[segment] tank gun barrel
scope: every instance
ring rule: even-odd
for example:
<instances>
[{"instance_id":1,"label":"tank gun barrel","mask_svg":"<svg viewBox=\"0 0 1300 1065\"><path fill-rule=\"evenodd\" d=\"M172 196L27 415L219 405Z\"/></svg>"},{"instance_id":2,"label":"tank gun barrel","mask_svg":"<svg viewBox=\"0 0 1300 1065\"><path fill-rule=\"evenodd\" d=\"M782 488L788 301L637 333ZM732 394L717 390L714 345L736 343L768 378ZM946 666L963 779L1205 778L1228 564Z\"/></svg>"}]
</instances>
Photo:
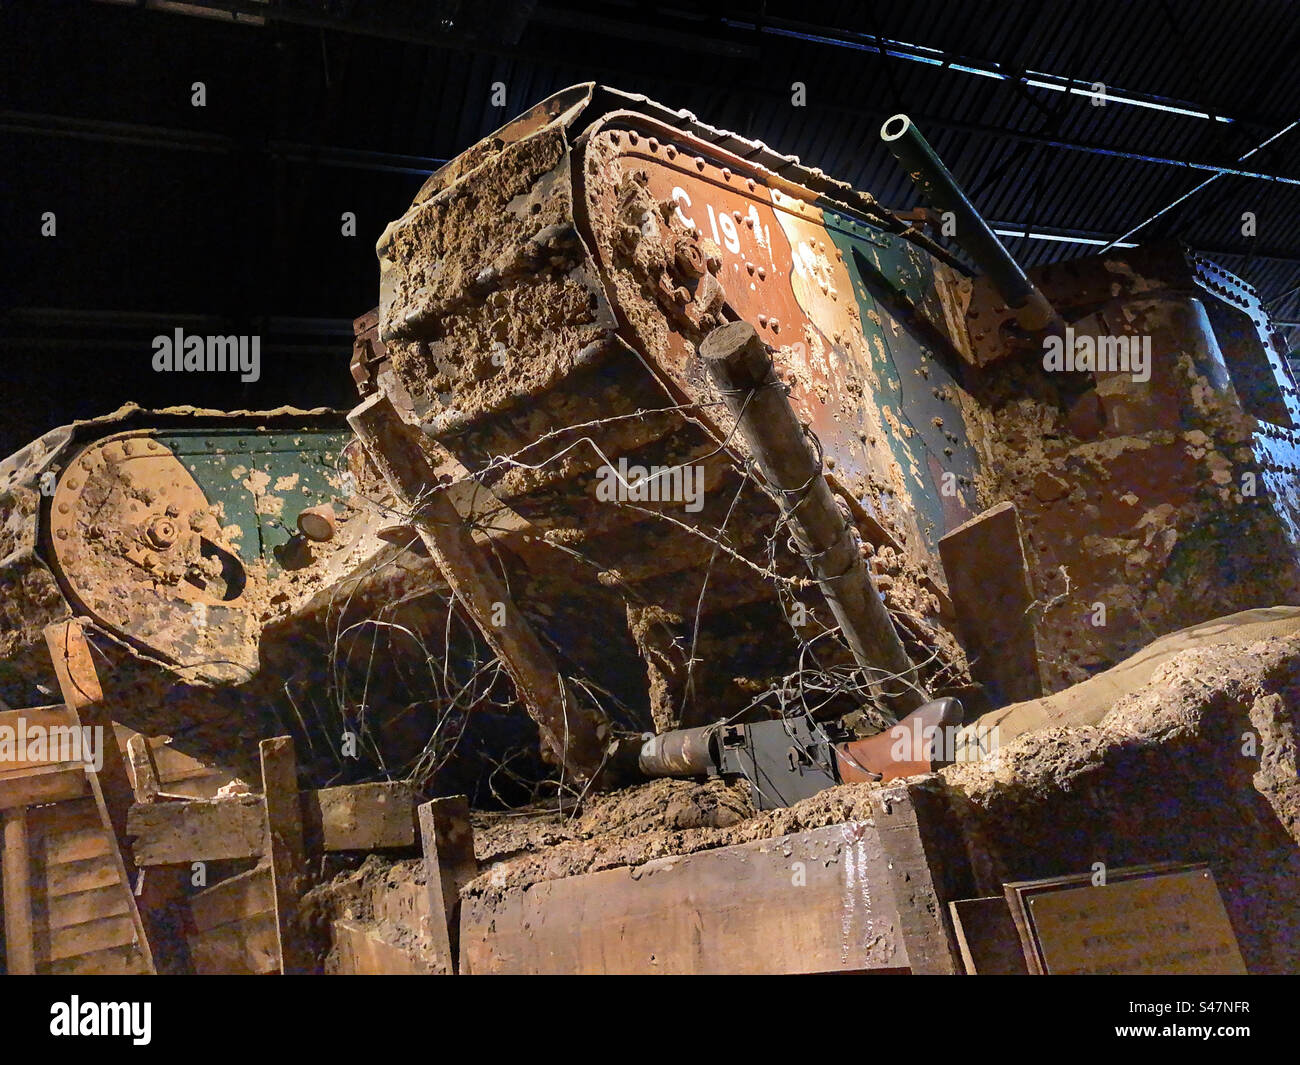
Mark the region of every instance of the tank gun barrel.
<instances>
[{"instance_id":1,"label":"tank gun barrel","mask_svg":"<svg viewBox=\"0 0 1300 1065\"><path fill-rule=\"evenodd\" d=\"M888 119L881 128L881 136L928 203L942 212L951 212L956 222L956 240L992 282L1014 312L1021 328L1029 332L1046 332L1059 320L1056 311L1000 241L923 135L907 115L899 114Z\"/></svg>"}]
</instances>

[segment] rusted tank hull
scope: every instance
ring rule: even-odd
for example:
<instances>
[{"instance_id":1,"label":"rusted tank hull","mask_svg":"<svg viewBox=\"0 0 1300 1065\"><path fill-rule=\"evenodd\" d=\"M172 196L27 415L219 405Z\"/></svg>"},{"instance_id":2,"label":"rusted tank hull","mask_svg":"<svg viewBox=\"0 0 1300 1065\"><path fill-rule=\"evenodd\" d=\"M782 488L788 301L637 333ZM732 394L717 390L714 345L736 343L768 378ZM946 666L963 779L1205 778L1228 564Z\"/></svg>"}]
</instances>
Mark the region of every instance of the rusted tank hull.
<instances>
[{"instance_id":1,"label":"rusted tank hull","mask_svg":"<svg viewBox=\"0 0 1300 1065\"><path fill-rule=\"evenodd\" d=\"M1161 634L1244 609L1300 602L1300 437L1300 399L1260 300L1244 282L1176 246L1154 246L1088 257L1031 271L1031 276L1063 314L1077 337L1130 341L1147 354L1147 369L1047 369L1041 349L1017 354L976 343L983 370L969 379L983 418L981 502L1014 501L1025 529L1025 547L1038 603L1034 610L1045 690L1056 691L1114 664ZM972 303L972 330L989 338L997 335L998 320L1007 313L980 280Z\"/></svg>"},{"instance_id":2,"label":"rusted tank hull","mask_svg":"<svg viewBox=\"0 0 1300 1065\"><path fill-rule=\"evenodd\" d=\"M278 411L233 415L193 410L145 411L128 406L116 414L56 430L0 465L5 528L0 561L0 700L14 707L39 704L57 687L42 627L73 616L82 618L98 657L106 700L117 720L148 735L170 735L182 751L246 771L256 769L258 740L290 731L298 739L308 773L328 779L361 779L432 768L465 725L450 695L491 658L465 617L449 615L450 594L437 568L395 521L365 464L352 465L346 452L353 439L341 414L325 411ZM296 514L325 505L337 519L329 541L313 543L294 531ZM498 683L490 669L469 691L484 697ZM342 751L348 732L357 737L354 757ZM532 742L526 730L514 742Z\"/></svg>"},{"instance_id":3,"label":"rusted tank hull","mask_svg":"<svg viewBox=\"0 0 1300 1065\"><path fill-rule=\"evenodd\" d=\"M254 752L257 737L292 730L327 777L432 773L442 756L422 742L463 728L469 707L509 703L485 601L472 619L449 609L453 588L409 524L431 492L444 493L486 561L503 602L528 622L534 662L554 663L562 724L570 697L597 704L615 737L800 708L826 716L858 710L870 692L785 524L793 489L765 481L697 347L721 322L748 321L770 350L782 397L801 424L926 690L944 696L970 682L955 618L972 627L999 601L968 574L948 586L938 540L996 506L1014 502L1025 541L995 555L1027 562L1014 613L1033 622L1015 663L1035 662L1032 690L1055 691L1115 662L1154 636L1225 612L1300 598L1300 401L1257 296L1229 274L1175 249L1128 250L1031 271L1031 279L1072 332L1147 345L1151 371L1053 368L987 278L971 278L952 255L864 195L759 145L638 97L582 84L546 100L439 170L380 241L382 307L359 320L353 374L363 396L381 391L418 438L426 477L410 491L389 493L336 413L298 413L132 412L49 434L0 466L0 699L31 704L51 682L40 633L46 623L81 614L110 662L109 695L142 731L190 737L195 752ZM325 507L328 542L293 535L293 513ZM356 732L372 741L359 764L341 763L340 737ZM527 746L537 739L523 718L484 724ZM306 462L298 483L283 462Z\"/></svg>"},{"instance_id":4,"label":"rusted tank hull","mask_svg":"<svg viewBox=\"0 0 1300 1065\"><path fill-rule=\"evenodd\" d=\"M722 320L749 320L768 344L792 405L824 457L827 476L882 574L895 621L947 684L966 680L936 542L984 509L1014 501L1025 531L1040 682L1051 691L1111 664L1154 635L1228 611L1297 597L1295 393L1258 300L1228 274L1171 252L1116 253L1032 272L1031 279L1073 332L1151 344L1152 380L1137 383L1116 372L1056 373L987 277L972 281L935 246L899 234L900 223L871 200L764 148L638 97L581 85L543 103L433 176L379 244L384 284L371 386L386 389L459 490L485 491L461 513L503 515L518 551L506 561L557 647L639 710L648 696L655 726L688 725L743 710L773 677L795 669L808 635L791 631L792 579L804 572L786 549L773 503L744 478L747 456L695 351L704 334ZM608 469L700 466L705 494L697 515L659 501L599 498ZM629 684L625 666L639 657L647 679ZM734 621L751 621L754 642ZM600 618L598 640L584 619Z\"/></svg>"},{"instance_id":5,"label":"rusted tank hull","mask_svg":"<svg viewBox=\"0 0 1300 1065\"><path fill-rule=\"evenodd\" d=\"M376 334L387 360L371 366L372 380L425 435L429 454L451 482L477 486L477 501L462 490L462 514L505 530L500 556L522 608L577 670L617 694L638 721L663 728L745 711L776 678L799 671L808 641L828 632L829 616L780 526L778 508L757 482L719 396L694 351L706 332L729 316L750 319L768 342L796 413L809 426L858 534L893 580L889 599L917 658L940 687L966 679L960 652L944 625L945 590L934 544L973 512L975 459L957 400L964 278L939 257L890 231L896 223L869 199L823 180L822 192L799 183L809 171L766 153L789 177L750 159L760 148L675 115L671 122L646 101L581 86L549 101L437 173L380 242L384 298ZM848 661L832 637L816 647L828 666ZM635 483L655 469L666 472L638 495Z\"/></svg>"}]
</instances>

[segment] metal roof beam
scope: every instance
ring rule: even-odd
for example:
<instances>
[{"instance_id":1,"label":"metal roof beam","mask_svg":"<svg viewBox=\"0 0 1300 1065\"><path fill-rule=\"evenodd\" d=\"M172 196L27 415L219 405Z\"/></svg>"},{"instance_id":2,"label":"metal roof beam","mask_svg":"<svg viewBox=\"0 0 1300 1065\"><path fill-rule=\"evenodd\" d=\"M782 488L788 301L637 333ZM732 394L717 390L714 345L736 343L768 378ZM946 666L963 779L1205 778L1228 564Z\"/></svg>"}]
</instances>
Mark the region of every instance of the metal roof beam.
<instances>
[{"instance_id":1,"label":"metal roof beam","mask_svg":"<svg viewBox=\"0 0 1300 1065\"><path fill-rule=\"evenodd\" d=\"M224 135L103 120L5 110L0 110L0 132L121 144L213 154L235 154L247 151L246 143ZM329 166L426 176L447 162L443 159L359 149L281 141L268 141L260 148L272 157Z\"/></svg>"},{"instance_id":2,"label":"metal roof beam","mask_svg":"<svg viewBox=\"0 0 1300 1065\"><path fill-rule=\"evenodd\" d=\"M1113 246L1127 239L1223 176L1221 173L1216 173L1125 232L1107 247ZM1300 124L1300 120L1294 120L1285 127L1239 157L1238 162L1242 162L1281 137Z\"/></svg>"},{"instance_id":3,"label":"metal roof beam","mask_svg":"<svg viewBox=\"0 0 1300 1065\"><path fill-rule=\"evenodd\" d=\"M1017 239L1036 239L1062 243L1071 243L1100 249L1114 243L1117 238L1109 234L1071 228L1046 225L1029 225L1023 222L1000 220L989 220L989 226L1001 236ZM1196 243L1190 245L1197 253L1214 258L1245 258L1249 255L1255 259L1300 266L1300 252L1282 248L1265 248L1257 250ZM1136 247L1136 243L1115 246Z\"/></svg>"},{"instance_id":4,"label":"metal roof beam","mask_svg":"<svg viewBox=\"0 0 1300 1065\"><path fill-rule=\"evenodd\" d=\"M224 152L236 150L237 143L234 138L185 130L16 111L0 110L0 132L13 132L54 137L68 137L185 150ZM929 127L1014 140L1056 148L1285 185L1300 186L1300 178L1199 161L1163 157L980 124L914 112L913 118ZM427 175L448 160L361 149L352 149L272 141L266 149L278 157L327 165ZM829 106L825 109L881 120L890 116L882 110Z\"/></svg>"}]
</instances>

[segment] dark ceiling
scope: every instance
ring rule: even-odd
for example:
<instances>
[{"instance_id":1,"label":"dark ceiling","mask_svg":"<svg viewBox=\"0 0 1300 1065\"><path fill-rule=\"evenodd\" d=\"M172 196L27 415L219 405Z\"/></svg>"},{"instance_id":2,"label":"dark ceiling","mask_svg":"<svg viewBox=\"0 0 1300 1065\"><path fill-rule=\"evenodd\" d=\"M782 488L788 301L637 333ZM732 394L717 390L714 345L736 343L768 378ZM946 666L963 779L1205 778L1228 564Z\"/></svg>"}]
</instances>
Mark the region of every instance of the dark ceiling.
<instances>
[{"instance_id":1,"label":"dark ceiling","mask_svg":"<svg viewBox=\"0 0 1300 1065\"><path fill-rule=\"evenodd\" d=\"M899 0L693 4L381 0L278 0L187 4L106 0L0 4L0 149L5 159L0 317L5 408L0 455L57 424L109 411L125 401L264 409L281 404L351 406L350 320L378 301L374 239L405 208L425 174L537 100L570 83L596 79L694 112L709 123L760 139L902 208L915 204L915 193L879 140L880 122L899 110L912 115L996 229L1036 235L1005 238L1027 264L1086 254L1145 223L1133 239L1177 236L1253 282L1281 320L1300 321L1300 126L1300 18L1289 0L1005 3ZM261 334L263 377L254 384L206 378L198 396L193 378L151 371L154 334L201 330ZM341 234L341 215L356 214L357 236ZM40 235L45 212L56 215L56 236ZM805 85L806 107L791 106L794 82ZM1256 235L1242 236L1242 213L1256 215ZM191 105L193 83L205 85L206 107ZM1106 106L1095 106L1094 82L1106 85ZM496 82L504 84L506 106L492 106Z\"/></svg>"}]
</instances>

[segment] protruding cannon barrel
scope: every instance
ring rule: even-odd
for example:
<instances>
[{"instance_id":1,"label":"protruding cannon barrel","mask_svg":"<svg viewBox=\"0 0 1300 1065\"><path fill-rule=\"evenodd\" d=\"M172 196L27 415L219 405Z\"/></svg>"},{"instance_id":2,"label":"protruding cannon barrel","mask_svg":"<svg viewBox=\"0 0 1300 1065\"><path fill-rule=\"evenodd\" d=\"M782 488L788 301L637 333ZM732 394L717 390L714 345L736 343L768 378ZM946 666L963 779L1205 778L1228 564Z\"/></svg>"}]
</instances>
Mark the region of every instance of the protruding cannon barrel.
<instances>
[{"instance_id":1,"label":"protruding cannon barrel","mask_svg":"<svg viewBox=\"0 0 1300 1065\"><path fill-rule=\"evenodd\" d=\"M923 135L906 114L898 114L888 119L881 128L881 136L929 204L941 212L951 212L955 220L957 241L992 282L1008 305L1016 314L1018 325L1027 332L1046 332L1056 325L1058 317L1052 305L1029 279L979 213Z\"/></svg>"}]
</instances>

